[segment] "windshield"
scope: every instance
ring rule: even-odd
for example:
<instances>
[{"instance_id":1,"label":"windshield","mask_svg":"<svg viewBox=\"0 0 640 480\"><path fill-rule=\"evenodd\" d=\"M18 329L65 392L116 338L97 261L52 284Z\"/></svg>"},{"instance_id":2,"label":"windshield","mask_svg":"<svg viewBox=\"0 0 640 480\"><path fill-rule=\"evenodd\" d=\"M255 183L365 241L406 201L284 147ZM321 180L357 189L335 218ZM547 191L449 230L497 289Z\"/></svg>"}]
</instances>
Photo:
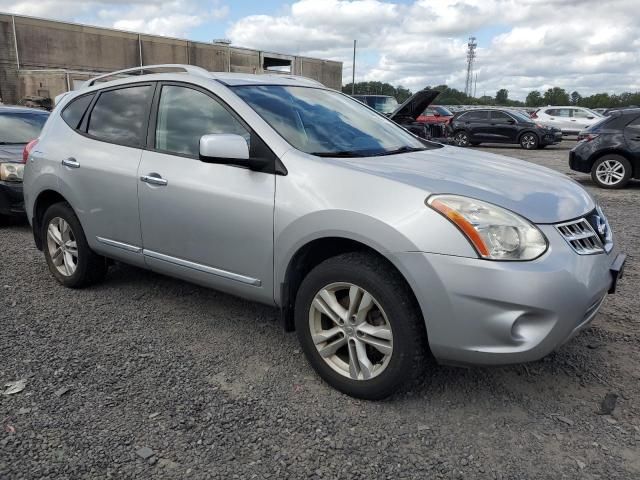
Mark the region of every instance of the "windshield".
<instances>
[{"instance_id":1,"label":"windshield","mask_svg":"<svg viewBox=\"0 0 640 480\"><path fill-rule=\"evenodd\" d=\"M603 117L603 115L601 113L591 109L584 109L586 110L592 114L596 117L599 118Z\"/></svg>"},{"instance_id":2,"label":"windshield","mask_svg":"<svg viewBox=\"0 0 640 480\"><path fill-rule=\"evenodd\" d=\"M415 137L384 117L370 110L354 99L334 91L317 88L273 85L263 86L233 86L235 92L244 100L291 145L306 153L322 156L348 156L352 157L381 155L426 149L425 145Z\"/></svg>"},{"instance_id":3,"label":"windshield","mask_svg":"<svg viewBox=\"0 0 640 480\"><path fill-rule=\"evenodd\" d=\"M15 113L0 113L0 145L15 144L25 144L38 137L43 126L47 119L47 114Z\"/></svg>"}]
</instances>

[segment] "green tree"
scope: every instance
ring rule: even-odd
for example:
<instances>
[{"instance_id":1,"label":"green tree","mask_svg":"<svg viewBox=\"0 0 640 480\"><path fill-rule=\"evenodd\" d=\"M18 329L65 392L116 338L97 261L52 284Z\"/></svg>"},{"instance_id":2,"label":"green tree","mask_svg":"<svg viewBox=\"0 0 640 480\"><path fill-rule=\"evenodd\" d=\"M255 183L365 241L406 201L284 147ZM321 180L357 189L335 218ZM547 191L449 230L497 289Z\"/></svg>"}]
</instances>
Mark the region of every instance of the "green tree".
<instances>
[{"instance_id":1,"label":"green tree","mask_svg":"<svg viewBox=\"0 0 640 480\"><path fill-rule=\"evenodd\" d=\"M525 105L531 107L538 107L543 105L544 103L540 91L534 90L529 93L526 98Z\"/></svg>"},{"instance_id":2,"label":"green tree","mask_svg":"<svg viewBox=\"0 0 640 480\"><path fill-rule=\"evenodd\" d=\"M508 105L509 103L508 94L508 90L503 88L503 89L498 90L496 93L495 101L497 105Z\"/></svg>"},{"instance_id":3,"label":"green tree","mask_svg":"<svg viewBox=\"0 0 640 480\"><path fill-rule=\"evenodd\" d=\"M561 88L557 87L553 87L546 91L543 97L544 103L542 104L549 105L555 105L557 106L568 105L570 102L569 96L565 90Z\"/></svg>"},{"instance_id":4,"label":"green tree","mask_svg":"<svg viewBox=\"0 0 640 480\"><path fill-rule=\"evenodd\" d=\"M400 86L395 87L388 83L369 81L371 82L356 82L355 87L355 94L386 95L395 97L400 104L412 95L412 92L407 88ZM351 89L352 84L348 83L341 88L343 93L351 94L352 88Z\"/></svg>"},{"instance_id":5,"label":"green tree","mask_svg":"<svg viewBox=\"0 0 640 480\"><path fill-rule=\"evenodd\" d=\"M577 91L573 91L570 96L570 101L571 105L579 105L582 98L580 94Z\"/></svg>"}]
</instances>

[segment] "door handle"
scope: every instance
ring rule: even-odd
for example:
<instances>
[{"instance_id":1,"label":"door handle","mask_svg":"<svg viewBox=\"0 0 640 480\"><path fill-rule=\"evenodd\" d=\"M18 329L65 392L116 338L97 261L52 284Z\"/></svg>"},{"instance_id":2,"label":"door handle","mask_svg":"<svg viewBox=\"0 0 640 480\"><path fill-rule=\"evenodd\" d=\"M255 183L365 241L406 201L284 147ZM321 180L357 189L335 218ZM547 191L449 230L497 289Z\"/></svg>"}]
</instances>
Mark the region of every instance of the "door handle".
<instances>
[{"instance_id":1,"label":"door handle","mask_svg":"<svg viewBox=\"0 0 640 480\"><path fill-rule=\"evenodd\" d=\"M80 168L80 163L75 160L76 159L71 157L63 160L62 161L62 165L63 165L70 168Z\"/></svg>"},{"instance_id":2,"label":"door handle","mask_svg":"<svg viewBox=\"0 0 640 480\"><path fill-rule=\"evenodd\" d=\"M169 182L165 179L156 174L152 174L148 175L145 175L140 177L140 181L154 185L161 186L166 186Z\"/></svg>"}]
</instances>

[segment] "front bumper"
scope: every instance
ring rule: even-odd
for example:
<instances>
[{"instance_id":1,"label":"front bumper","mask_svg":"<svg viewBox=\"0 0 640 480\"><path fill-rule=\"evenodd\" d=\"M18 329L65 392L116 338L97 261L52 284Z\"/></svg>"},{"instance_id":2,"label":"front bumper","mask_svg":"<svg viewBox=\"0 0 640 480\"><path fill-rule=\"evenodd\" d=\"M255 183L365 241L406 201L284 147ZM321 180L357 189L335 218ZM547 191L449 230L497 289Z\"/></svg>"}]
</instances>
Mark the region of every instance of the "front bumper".
<instances>
[{"instance_id":1,"label":"front bumper","mask_svg":"<svg viewBox=\"0 0 640 480\"><path fill-rule=\"evenodd\" d=\"M23 192L23 186L21 182L8 182L0 181L0 215L25 215Z\"/></svg>"},{"instance_id":2,"label":"front bumper","mask_svg":"<svg viewBox=\"0 0 640 480\"><path fill-rule=\"evenodd\" d=\"M561 143L563 139L562 131L547 131L540 136L540 145L552 145Z\"/></svg>"},{"instance_id":3,"label":"front bumper","mask_svg":"<svg viewBox=\"0 0 640 480\"><path fill-rule=\"evenodd\" d=\"M612 267L621 271L620 258L614 247L608 254L582 255L575 253L552 225L540 225L549 242L549 250L539 259L528 262L500 262L427 253L403 253L395 255L400 267L412 286L423 312L432 353L441 363L490 365L516 363L538 360L558 348L590 323L597 313L607 294L614 286L618 273L612 274Z\"/></svg>"}]
</instances>

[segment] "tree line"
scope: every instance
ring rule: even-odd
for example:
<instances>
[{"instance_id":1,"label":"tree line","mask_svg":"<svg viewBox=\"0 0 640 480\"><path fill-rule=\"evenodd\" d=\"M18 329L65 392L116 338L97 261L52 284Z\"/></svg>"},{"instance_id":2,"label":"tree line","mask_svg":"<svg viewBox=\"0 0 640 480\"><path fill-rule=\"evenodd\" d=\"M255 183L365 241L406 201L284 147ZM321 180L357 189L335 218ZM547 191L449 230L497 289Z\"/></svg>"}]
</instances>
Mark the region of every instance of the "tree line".
<instances>
[{"instance_id":1,"label":"tree line","mask_svg":"<svg viewBox=\"0 0 640 480\"><path fill-rule=\"evenodd\" d=\"M536 90L530 92L524 102L517 100L510 99L508 90L503 88L497 91L495 96L486 95L479 97L469 97L463 92L445 85L429 87L441 92L437 99L437 104L450 105L491 105L529 107L539 107L549 105L572 105L590 108L609 108L631 106L640 106L640 92L626 92L618 94L599 93L583 97L577 90L569 93L564 89L559 87L550 88L544 92ZM400 104L413 94L410 90L402 86L394 86L388 83L380 82L355 82L355 94L373 94L394 96ZM350 83L341 87L344 93L351 94L352 88Z\"/></svg>"}]
</instances>

